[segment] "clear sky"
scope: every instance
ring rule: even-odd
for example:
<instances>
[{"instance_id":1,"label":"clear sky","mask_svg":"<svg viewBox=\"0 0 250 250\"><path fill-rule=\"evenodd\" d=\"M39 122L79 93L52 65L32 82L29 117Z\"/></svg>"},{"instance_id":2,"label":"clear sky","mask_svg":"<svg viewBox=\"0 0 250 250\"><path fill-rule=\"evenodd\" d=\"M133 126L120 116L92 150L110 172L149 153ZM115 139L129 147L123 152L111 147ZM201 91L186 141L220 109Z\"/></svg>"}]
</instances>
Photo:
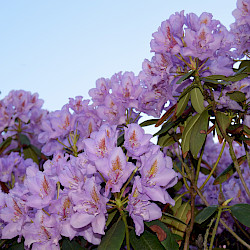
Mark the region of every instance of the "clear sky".
<instances>
[{"instance_id":1,"label":"clear sky","mask_svg":"<svg viewBox=\"0 0 250 250\"><path fill-rule=\"evenodd\" d=\"M185 10L185 13L193 12L199 15L203 12L209 12L213 14L214 18L219 19L227 28L234 20L231 14L236 7L236 0L178 0L174 1L166 0L101 0L0 0L0 82L1 100L11 89L22 89L39 93L40 98L45 100L44 107L52 111L58 109L68 102L68 98L80 95L88 100L88 89L95 87L95 81L101 77L108 78L120 71L132 71L138 75L144 58L151 59L150 42L152 35L164 20L168 19L170 15L178 11Z\"/></svg>"}]
</instances>

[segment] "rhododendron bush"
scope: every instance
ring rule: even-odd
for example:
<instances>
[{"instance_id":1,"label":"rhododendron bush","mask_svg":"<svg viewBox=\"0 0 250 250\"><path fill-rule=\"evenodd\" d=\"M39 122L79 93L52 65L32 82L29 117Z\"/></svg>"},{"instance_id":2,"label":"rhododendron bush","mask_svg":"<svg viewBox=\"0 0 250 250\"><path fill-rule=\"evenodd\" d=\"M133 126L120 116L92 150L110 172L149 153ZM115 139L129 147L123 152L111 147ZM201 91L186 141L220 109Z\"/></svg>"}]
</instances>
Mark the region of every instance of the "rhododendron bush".
<instances>
[{"instance_id":1,"label":"rhododendron bush","mask_svg":"<svg viewBox=\"0 0 250 250\"><path fill-rule=\"evenodd\" d=\"M249 153L250 139L250 53L250 0L237 0L237 8L232 12L235 19L229 30L210 14L205 12L198 16L194 13L184 14L184 11L171 15L156 31L150 44L154 57L144 61L139 75L129 72L115 74L109 79L101 78L96 81L96 88L89 90L90 100L85 100L80 96L73 98L59 110L49 112L42 108L43 101L35 94L21 90L13 90L0 101L0 224L1 248L6 249L159 249L209 249L216 248L240 249L249 248L250 222L250 157ZM144 126L155 126L159 130L153 135L144 132ZM139 121L144 114L155 117L143 122ZM157 138L157 145L151 141L153 137Z\"/></svg>"}]
</instances>

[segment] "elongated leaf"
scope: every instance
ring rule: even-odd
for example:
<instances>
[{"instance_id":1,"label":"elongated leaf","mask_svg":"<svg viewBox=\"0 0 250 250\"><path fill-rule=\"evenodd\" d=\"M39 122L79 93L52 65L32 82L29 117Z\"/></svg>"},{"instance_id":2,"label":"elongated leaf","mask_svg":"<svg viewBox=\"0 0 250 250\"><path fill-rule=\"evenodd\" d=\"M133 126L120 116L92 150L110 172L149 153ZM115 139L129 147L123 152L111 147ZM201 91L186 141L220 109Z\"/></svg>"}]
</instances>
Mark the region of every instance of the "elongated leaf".
<instances>
[{"instance_id":1,"label":"elongated leaf","mask_svg":"<svg viewBox=\"0 0 250 250\"><path fill-rule=\"evenodd\" d=\"M195 218L195 222L199 224L203 223L205 221L211 217L215 212L216 211L218 206L212 205L214 206L209 206L205 208L200 212L198 214Z\"/></svg>"},{"instance_id":2,"label":"elongated leaf","mask_svg":"<svg viewBox=\"0 0 250 250\"><path fill-rule=\"evenodd\" d=\"M244 60L240 63L239 68L240 69L244 68L244 70L242 71L250 73L250 60Z\"/></svg>"},{"instance_id":3,"label":"elongated leaf","mask_svg":"<svg viewBox=\"0 0 250 250\"><path fill-rule=\"evenodd\" d=\"M106 226L108 227L108 226L111 222L116 214L118 210L114 210L114 211L109 214L108 213L108 218L106 222Z\"/></svg>"},{"instance_id":4,"label":"elongated leaf","mask_svg":"<svg viewBox=\"0 0 250 250\"><path fill-rule=\"evenodd\" d=\"M65 238L62 243L62 245L61 249L64 250L79 250L86 249L84 248L75 241L74 240L70 241L69 239Z\"/></svg>"},{"instance_id":5,"label":"elongated leaf","mask_svg":"<svg viewBox=\"0 0 250 250\"><path fill-rule=\"evenodd\" d=\"M236 170L234 166L234 163L231 163L224 171L217 176L213 183L213 185L221 184L222 183L226 181L233 175ZM237 159L239 165L241 165L246 159L246 155L242 156Z\"/></svg>"},{"instance_id":6,"label":"elongated leaf","mask_svg":"<svg viewBox=\"0 0 250 250\"><path fill-rule=\"evenodd\" d=\"M247 66L245 66L241 68L237 70L238 69L234 69L233 68L234 72L236 72L235 75L242 74L246 69L247 71Z\"/></svg>"},{"instance_id":7,"label":"elongated leaf","mask_svg":"<svg viewBox=\"0 0 250 250\"><path fill-rule=\"evenodd\" d=\"M203 112L202 112L199 118L192 128L190 140L190 150L194 158L196 159L199 152L203 145L205 141L207 132L209 117L208 111L206 110Z\"/></svg>"},{"instance_id":8,"label":"elongated leaf","mask_svg":"<svg viewBox=\"0 0 250 250\"><path fill-rule=\"evenodd\" d=\"M248 126L244 125L243 124L243 129L246 134L250 137L250 128Z\"/></svg>"},{"instance_id":9,"label":"elongated leaf","mask_svg":"<svg viewBox=\"0 0 250 250\"><path fill-rule=\"evenodd\" d=\"M244 225L248 227L250 227L250 204L235 204L237 205L233 205L230 209L233 215L234 216Z\"/></svg>"},{"instance_id":10,"label":"elongated leaf","mask_svg":"<svg viewBox=\"0 0 250 250\"><path fill-rule=\"evenodd\" d=\"M12 141L12 137L8 137L7 139L3 141L0 145L0 154L10 145Z\"/></svg>"},{"instance_id":11,"label":"elongated leaf","mask_svg":"<svg viewBox=\"0 0 250 250\"><path fill-rule=\"evenodd\" d=\"M191 218L191 206L188 201L187 203L184 203L175 211L174 216L178 218L182 221L183 221L187 224L188 224ZM174 220L173 220L171 224L172 228L173 227L172 231L173 233L181 236L182 237L183 237L187 227L187 225L185 225L182 223L178 222Z\"/></svg>"},{"instance_id":12,"label":"elongated leaf","mask_svg":"<svg viewBox=\"0 0 250 250\"><path fill-rule=\"evenodd\" d=\"M156 220L149 222L145 222L145 223L149 228L155 232L156 232L158 238L161 242L161 243L165 248L166 249L177 250L179 249L179 245L178 245L174 236L171 232L170 230L165 224L158 220ZM160 240L162 236L165 236L165 239Z\"/></svg>"},{"instance_id":13,"label":"elongated leaf","mask_svg":"<svg viewBox=\"0 0 250 250\"><path fill-rule=\"evenodd\" d=\"M192 75L194 72L194 70L192 70L188 72L179 78L179 79L176 83L176 84L180 84L185 80L192 76Z\"/></svg>"},{"instance_id":14,"label":"elongated leaf","mask_svg":"<svg viewBox=\"0 0 250 250\"><path fill-rule=\"evenodd\" d=\"M190 98L190 93L189 91L186 95L179 99L177 106L176 116L178 117L182 114L186 107Z\"/></svg>"},{"instance_id":15,"label":"elongated leaf","mask_svg":"<svg viewBox=\"0 0 250 250\"><path fill-rule=\"evenodd\" d=\"M200 170L204 175L209 175L210 171L210 170L204 167L201 167Z\"/></svg>"},{"instance_id":16,"label":"elongated leaf","mask_svg":"<svg viewBox=\"0 0 250 250\"><path fill-rule=\"evenodd\" d=\"M166 121L171 115L174 111L176 107L177 104L176 104L172 106L170 106L166 112L157 122L155 126L156 127L160 126L160 125Z\"/></svg>"},{"instance_id":17,"label":"elongated leaf","mask_svg":"<svg viewBox=\"0 0 250 250\"><path fill-rule=\"evenodd\" d=\"M246 99L246 97L244 93L240 91L230 91L232 92L227 92L226 95L229 96L230 99L240 103L245 101Z\"/></svg>"},{"instance_id":18,"label":"elongated leaf","mask_svg":"<svg viewBox=\"0 0 250 250\"><path fill-rule=\"evenodd\" d=\"M222 80L226 82L234 82L239 81L247 77L249 75L245 74L247 67L243 68L245 69L240 69L234 76L230 76L228 77L221 75L213 75L202 78L200 79L206 82L207 81L212 82L208 80ZM218 82L218 84L221 84L221 82ZM224 83L223 81L222 83ZM242 73L243 72L245 73Z\"/></svg>"},{"instance_id":19,"label":"elongated leaf","mask_svg":"<svg viewBox=\"0 0 250 250\"><path fill-rule=\"evenodd\" d=\"M122 145L123 144L125 139L124 138L124 134L123 134L119 136L117 140L117 145L118 147Z\"/></svg>"},{"instance_id":20,"label":"elongated leaf","mask_svg":"<svg viewBox=\"0 0 250 250\"><path fill-rule=\"evenodd\" d=\"M220 123L221 127L221 129L223 130L222 132L226 133L226 130L229 126L231 122L230 118L224 113L219 111L217 111L216 114L217 114L216 116L216 120ZM215 125L216 127L216 131L219 136L223 137L219 127L216 121Z\"/></svg>"},{"instance_id":21,"label":"elongated leaf","mask_svg":"<svg viewBox=\"0 0 250 250\"><path fill-rule=\"evenodd\" d=\"M35 152L38 157L41 157L41 150L39 149L35 146L31 144L30 146L34 152Z\"/></svg>"},{"instance_id":22,"label":"elongated leaf","mask_svg":"<svg viewBox=\"0 0 250 250\"><path fill-rule=\"evenodd\" d=\"M187 225L186 223L175 216L168 213L164 213L163 211L162 215L163 214L160 220L165 223L170 221L169 220L173 221L171 220L173 220L179 223L181 223L187 226Z\"/></svg>"},{"instance_id":23,"label":"elongated leaf","mask_svg":"<svg viewBox=\"0 0 250 250\"><path fill-rule=\"evenodd\" d=\"M9 249L7 250L21 250L26 249L24 247L24 243L22 242L18 243L16 243L15 245L15 243L7 248Z\"/></svg>"},{"instance_id":24,"label":"elongated leaf","mask_svg":"<svg viewBox=\"0 0 250 250\"><path fill-rule=\"evenodd\" d=\"M18 139L20 143L23 147L25 146L29 146L30 145L30 141L28 137L26 135L19 133L18 135Z\"/></svg>"},{"instance_id":25,"label":"elongated leaf","mask_svg":"<svg viewBox=\"0 0 250 250\"><path fill-rule=\"evenodd\" d=\"M172 122L173 121L167 121L169 122L165 123L159 131L153 135L153 137L159 135L160 135L167 132L172 128L175 126L176 126L176 121Z\"/></svg>"},{"instance_id":26,"label":"elongated leaf","mask_svg":"<svg viewBox=\"0 0 250 250\"><path fill-rule=\"evenodd\" d=\"M186 95L188 93L194 88L196 88L196 85L191 85L189 86L184 89L179 97L179 99Z\"/></svg>"},{"instance_id":27,"label":"elongated leaf","mask_svg":"<svg viewBox=\"0 0 250 250\"><path fill-rule=\"evenodd\" d=\"M173 137L174 136L170 136L169 134L163 134L159 136L158 142L157 144L162 147L167 147L175 143L176 142ZM175 136L178 141L181 137L181 134L176 134Z\"/></svg>"},{"instance_id":28,"label":"elongated leaf","mask_svg":"<svg viewBox=\"0 0 250 250\"><path fill-rule=\"evenodd\" d=\"M204 99L203 94L202 94L200 89L197 87L198 88L193 88L191 91L191 102L193 107L197 113L202 113L204 111L204 107L203 102L204 104Z\"/></svg>"},{"instance_id":29,"label":"elongated leaf","mask_svg":"<svg viewBox=\"0 0 250 250\"><path fill-rule=\"evenodd\" d=\"M119 222L114 223L112 227L111 227L103 238L100 245L98 246L98 250L101 250L120 249L121 246L125 236L125 228L124 224L122 220L117 221Z\"/></svg>"},{"instance_id":30,"label":"elongated leaf","mask_svg":"<svg viewBox=\"0 0 250 250\"><path fill-rule=\"evenodd\" d=\"M147 120L141 123L140 124L141 127L143 127L151 125L156 124L159 119L149 119L151 120Z\"/></svg>"},{"instance_id":31,"label":"elongated leaf","mask_svg":"<svg viewBox=\"0 0 250 250\"><path fill-rule=\"evenodd\" d=\"M135 235L135 231L134 229L130 231L130 242L134 250L161 250L165 249L158 239L157 236L145 230L139 237Z\"/></svg>"},{"instance_id":32,"label":"elongated leaf","mask_svg":"<svg viewBox=\"0 0 250 250\"><path fill-rule=\"evenodd\" d=\"M31 158L35 163L39 164L38 157L34 150L30 147L25 147L24 149L23 147L23 152L25 160L26 159Z\"/></svg>"},{"instance_id":33,"label":"elongated leaf","mask_svg":"<svg viewBox=\"0 0 250 250\"><path fill-rule=\"evenodd\" d=\"M240 81L241 80L249 76L247 75L249 74L245 74L243 73L237 72L234 76L231 76L227 78L227 81L234 82ZM246 71L244 70L242 70L242 72Z\"/></svg>"},{"instance_id":34,"label":"elongated leaf","mask_svg":"<svg viewBox=\"0 0 250 250\"><path fill-rule=\"evenodd\" d=\"M197 114L191 118L187 124L186 125L183 132L181 145L182 149L182 152L185 159L185 157L190 148L189 146L190 144L190 140L192 129L195 124L199 118L200 116L199 112L198 114Z\"/></svg>"}]
</instances>

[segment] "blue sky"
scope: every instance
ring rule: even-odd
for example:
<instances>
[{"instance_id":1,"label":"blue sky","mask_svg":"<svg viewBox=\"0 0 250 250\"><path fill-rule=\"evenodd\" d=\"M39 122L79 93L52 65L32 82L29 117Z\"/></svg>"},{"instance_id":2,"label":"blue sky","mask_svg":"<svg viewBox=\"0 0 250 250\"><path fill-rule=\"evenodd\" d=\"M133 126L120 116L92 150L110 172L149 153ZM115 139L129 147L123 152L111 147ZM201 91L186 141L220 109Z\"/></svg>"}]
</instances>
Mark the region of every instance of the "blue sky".
<instances>
[{"instance_id":1,"label":"blue sky","mask_svg":"<svg viewBox=\"0 0 250 250\"><path fill-rule=\"evenodd\" d=\"M176 1L162 0L129 0L123 1L99 0L74 0L70 1L62 0L15 0L7 1L0 1L0 82L1 100L11 89L22 89L39 93L40 98L45 100L44 108L51 110L59 109L68 102L68 98L80 95L88 99L88 89L95 87L95 81L101 77L109 78L115 73L121 71L132 71L138 74L144 58L151 59L150 42L152 35L164 20L177 11L185 10L185 13L193 12L199 15L205 11L213 14L214 18L220 20L227 28L234 20L231 14L236 7L236 0L212 0L208 1L198 0L180 0Z\"/></svg>"}]
</instances>

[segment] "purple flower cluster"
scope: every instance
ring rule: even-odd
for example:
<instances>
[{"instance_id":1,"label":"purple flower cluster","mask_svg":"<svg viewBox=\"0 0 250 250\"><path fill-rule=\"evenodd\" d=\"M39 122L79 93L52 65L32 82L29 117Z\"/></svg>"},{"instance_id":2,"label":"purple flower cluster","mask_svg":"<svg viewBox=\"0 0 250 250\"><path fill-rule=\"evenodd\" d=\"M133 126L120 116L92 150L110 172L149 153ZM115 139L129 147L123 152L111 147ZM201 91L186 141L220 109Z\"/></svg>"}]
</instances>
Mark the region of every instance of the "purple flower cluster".
<instances>
[{"instance_id":1,"label":"purple flower cluster","mask_svg":"<svg viewBox=\"0 0 250 250\"><path fill-rule=\"evenodd\" d=\"M234 35L234 46L236 47L237 51L237 55L240 59L243 55L244 57L244 52L249 53L250 49L250 1L248 0L238 0L237 3L237 7L232 13L235 18L235 23L231 24L230 29L231 27L231 31Z\"/></svg>"},{"instance_id":2,"label":"purple flower cluster","mask_svg":"<svg viewBox=\"0 0 250 250\"><path fill-rule=\"evenodd\" d=\"M22 133L28 136L33 145L40 147L41 145L38 141L37 137L41 130L41 126L42 120L46 119L47 111L41 108L43 104L43 100L39 99L37 93L33 94L29 92L22 90L12 90L4 99L0 100L0 131L4 131L4 133L0 133L0 141L14 135L18 133ZM12 144L8 149L17 147L17 143L12 140Z\"/></svg>"},{"instance_id":3,"label":"purple flower cluster","mask_svg":"<svg viewBox=\"0 0 250 250\"><path fill-rule=\"evenodd\" d=\"M20 242L23 236L25 247L35 249L60 249L59 242L62 236L72 239L80 235L93 244L99 244L105 232L108 213L117 207L121 215L127 213L133 219L136 234L141 235L144 230L144 223L158 219L162 216L161 208L157 204L169 204L174 206L175 202L166 190L177 183L177 174L173 169L172 159L166 153L170 148L164 150L150 141L152 136L148 134L137 124L141 112L157 117L167 105L171 106L177 103L178 97L185 88L193 83L193 78L206 77L215 74L229 76L233 74L232 67L235 59L249 54L249 16L250 4L249 0L237 0L237 9L232 13L236 19L229 32L218 20L214 20L211 14L205 12L198 16L193 13L184 15L184 11L171 15L169 19L163 22L151 41L151 51L155 53L151 60L144 60L141 73L137 76L130 72L114 74L110 79L101 78L96 81L96 87L89 91L90 100L85 100L80 96L69 98L69 102L59 110L51 112L42 109L43 101L35 94L21 90L12 92L0 102L0 185L0 235L2 239L11 239L17 237ZM245 104L250 100L249 77L224 87L218 86L213 91L217 109L241 112L241 123L250 127L248 107L230 99L227 92L242 91L246 96ZM223 184L221 190L225 199L233 198L231 204L250 202L235 173L230 179ZM208 135L203 158L209 166L213 166L219 154L220 146ZM214 178L212 176L205 186L203 194L211 206L218 203L220 189L219 185L213 185ZM216 170L217 175L227 168L231 162L227 146ZM250 171L244 162L241 167L246 184L250 188ZM237 157L243 156L245 150L237 144L233 146ZM196 74L177 85L176 83L184 74L196 72ZM207 176L200 173L198 180L198 188L203 184ZM175 143L175 151L180 151L180 147ZM197 198L196 203L202 203L201 199Z\"/></svg>"},{"instance_id":4,"label":"purple flower cluster","mask_svg":"<svg viewBox=\"0 0 250 250\"><path fill-rule=\"evenodd\" d=\"M177 183L176 173L172 168L172 160L161 152L159 147L150 142L151 136L144 133L143 129L137 124L129 124L124 132L124 148L116 146L118 133L115 126L105 124L100 127L99 131L92 132L89 137L82 141L84 151L76 156L65 154L60 151L55 153L52 160L47 160L44 165L44 171L40 171L37 165L28 160L25 161L26 175L24 182L15 184L8 194L1 193L0 200L0 218L3 225L2 234L2 239L10 239L17 236L25 238L25 245L34 249L44 248L59 249L58 243L62 236L72 239L76 236L82 236L93 244L100 244L101 238L105 233L105 227L108 214L107 210L111 208L109 202L116 194L121 194L120 201L128 205L123 208L128 211L134 221L137 235L141 234L144 230L143 221L150 221L162 217L161 209L153 202L169 203L174 205L174 201L165 190ZM10 161L15 156L21 162L17 153L13 153L6 159ZM123 152L126 148L127 155ZM137 162L132 164L132 159ZM102 189L101 183L105 183Z\"/></svg>"}]
</instances>

